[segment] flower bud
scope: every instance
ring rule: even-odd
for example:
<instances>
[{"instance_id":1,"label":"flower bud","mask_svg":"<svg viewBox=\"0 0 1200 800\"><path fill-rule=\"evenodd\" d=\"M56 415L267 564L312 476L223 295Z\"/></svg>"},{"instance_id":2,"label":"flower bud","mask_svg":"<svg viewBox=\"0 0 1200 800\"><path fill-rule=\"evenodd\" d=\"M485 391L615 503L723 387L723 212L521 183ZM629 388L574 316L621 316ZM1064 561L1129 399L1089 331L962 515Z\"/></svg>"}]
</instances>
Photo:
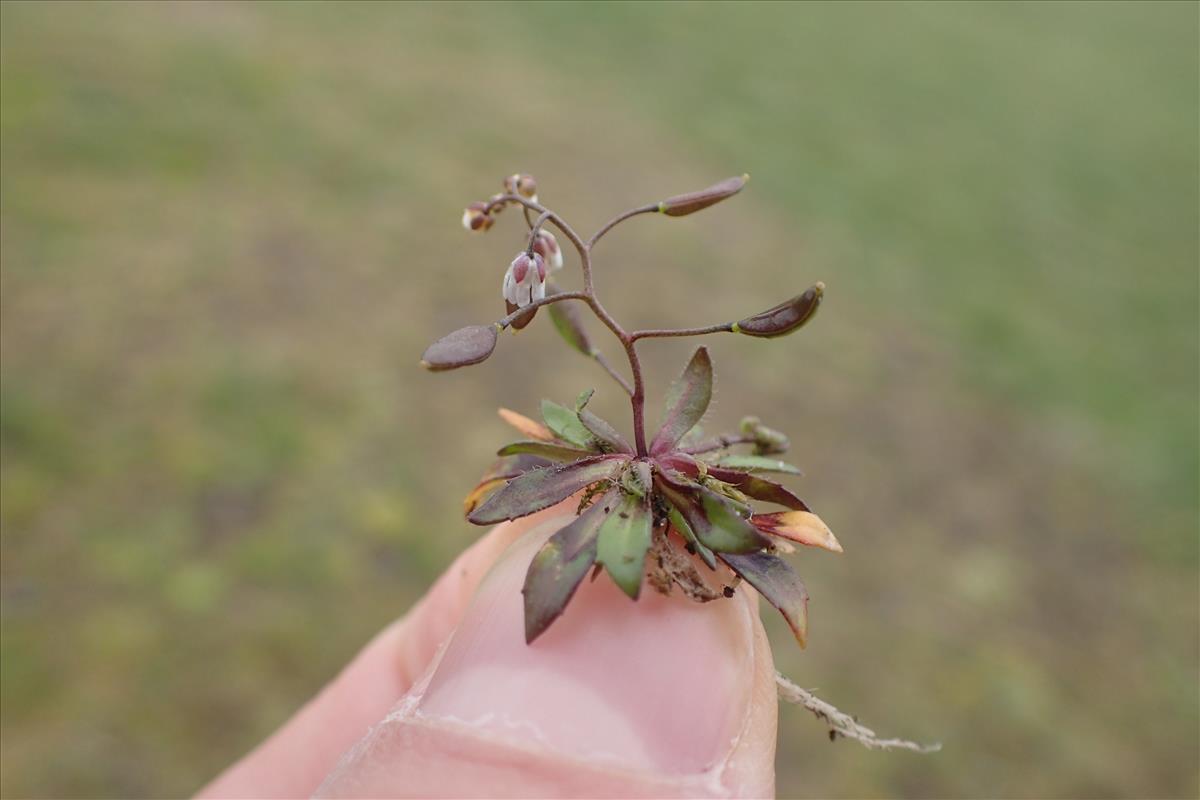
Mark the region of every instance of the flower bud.
<instances>
[{"instance_id":1,"label":"flower bud","mask_svg":"<svg viewBox=\"0 0 1200 800\"><path fill-rule=\"evenodd\" d=\"M444 371L478 363L488 358L493 351L497 342L497 327L493 325L481 326L476 325L460 329L436 341L427 348L421 358L421 365L430 371Z\"/></svg>"},{"instance_id":2,"label":"flower bud","mask_svg":"<svg viewBox=\"0 0 1200 800\"><path fill-rule=\"evenodd\" d=\"M740 427L742 434L753 439L755 446L755 452L759 455L773 455L785 453L790 448L790 441L786 435L764 425L758 417L748 416L741 420Z\"/></svg>"},{"instance_id":3,"label":"flower bud","mask_svg":"<svg viewBox=\"0 0 1200 800\"><path fill-rule=\"evenodd\" d=\"M487 213L488 204L478 201L470 204L465 208L462 219L462 224L468 231L481 232L488 230L494 223L493 217Z\"/></svg>"},{"instance_id":4,"label":"flower bud","mask_svg":"<svg viewBox=\"0 0 1200 800\"><path fill-rule=\"evenodd\" d=\"M821 281L800 294L770 309L735 323L732 328L733 332L753 336L769 338L786 335L802 327L816 312L822 298L825 286Z\"/></svg>"},{"instance_id":5,"label":"flower bud","mask_svg":"<svg viewBox=\"0 0 1200 800\"><path fill-rule=\"evenodd\" d=\"M525 174L514 174L504 178L504 185L505 191L509 194L516 194L536 202L537 198L537 185L535 180L531 175Z\"/></svg>"},{"instance_id":6,"label":"flower bud","mask_svg":"<svg viewBox=\"0 0 1200 800\"><path fill-rule=\"evenodd\" d=\"M563 264L563 256L562 251L554 235L546 230L540 229L533 242L533 251L540 255L551 270L561 269Z\"/></svg>"},{"instance_id":7,"label":"flower bud","mask_svg":"<svg viewBox=\"0 0 1200 800\"><path fill-rule=\"evenodd\" d=\"M703 209L734 195L741 190L750 177L747 173L741 176L733 177L698 191L674 196L660 202L658 210L662 213L672 216L683 216Z\"/></svg>"}]
</instances>

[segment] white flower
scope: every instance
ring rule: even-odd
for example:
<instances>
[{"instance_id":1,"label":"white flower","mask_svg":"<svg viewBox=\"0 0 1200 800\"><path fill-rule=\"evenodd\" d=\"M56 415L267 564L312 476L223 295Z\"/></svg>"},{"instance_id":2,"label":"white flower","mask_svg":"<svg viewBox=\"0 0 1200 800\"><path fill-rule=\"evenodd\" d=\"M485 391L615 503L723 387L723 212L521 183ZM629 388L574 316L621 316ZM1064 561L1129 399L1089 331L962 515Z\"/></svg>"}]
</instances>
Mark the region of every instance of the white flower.
<instances>
[{"instance_id":1,"label":"white flower","mask_svg":"<svg viewBox=\"0 0 1200 800\"><path fill-rule=\"evenodd\" d=\"M545 297L546 266L541 254L535 253L531 256L525 252L521 252L512 262L505 274L502 287L503 296L506 301L517 308L522 308Z\"/></svg>"},{"instance_id":2,"label":"white flower","mask_svg":"<svg viewBox=\"0 0 1200 800\"><path fill-rule=\"evenodd\" d=\"M561 269L563 265L563 256L562 251L555 237L551 232L544 230L539 230L533 245L534 252L541 255L552 271Z\"/></svg>"}]
</instances>

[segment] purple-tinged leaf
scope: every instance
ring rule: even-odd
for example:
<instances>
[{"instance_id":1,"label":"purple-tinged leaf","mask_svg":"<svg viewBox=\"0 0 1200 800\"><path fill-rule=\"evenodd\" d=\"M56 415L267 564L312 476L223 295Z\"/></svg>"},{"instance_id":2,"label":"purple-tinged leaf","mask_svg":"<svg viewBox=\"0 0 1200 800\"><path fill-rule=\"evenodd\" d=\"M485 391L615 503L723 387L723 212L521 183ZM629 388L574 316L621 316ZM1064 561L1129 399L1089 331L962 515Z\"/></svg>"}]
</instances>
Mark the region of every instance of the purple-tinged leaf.
<instances>
[{"instance_id":1,"label":"purple-tinged leaf","mask_svg":"<svg viewBox=\"0 0 1200 800\"><path fill-rule=\"evenodd\" d=\"M496 455L503 456L522 454L533 454L557 462L566 462L579 460L597 454L593 451L589 451L554 443L539 441L522 441L509 444L499 450Z\"/></svg>"},{"instance_id":2,"label":"purple-tinged leaf","mask_svg":"<svg viewBox=\"0 0 1200 800\"><path fill-rule=\"evenodd\" d=\"M808 511L808 507L802 499L780 484L749 473L714 466L708 468L708 476L731 485L747 496L759 500L778 504L795 510Z\"/></svg>"},{"instance_id":3,"label":"purple-tinged leaf","mask_svg":"<svg viewBox=\"0 0 1200 800\"><path fill-rule=\"evenodd\" d=\"M757 553L741 555L723 553L720 557L724 562L762 595L765 599L779 610L793 632L801 648L805 647L807 635L807 591L802 581L785 561L767 553Z\"/></svg>"},{"instance_id":4,"label":"purple-tinged leaf","mask_svg":"<svg viewBox=\"0 0 1200 800\"><path fill-rule=\"evenodd\" d=\"M533 470L513 479L469 515L468 520L474 524L485 525L523 517L554 505L591 484L614 477L629 459L610 455L592 457L571 463Z\"/></svg>"},{"instance_id":5,"label":"purple-tinged leaf","mask_svg":"<svg viewBox=\"0 0 1200 800\"><path fill-rule=\"evenodd\" d=\"M635 451L613 426L587 409L578 411L578 416L581 423L595 438L603 447L607 451L631 454Z\"/></svg>"},{"instance_id":6,"label":"purple-tinged leaf","mask_svg":"<svg viewBox=\"0 0 1200 800\"><path fill-rule=\"evenodd\" d=\"M620 497L599 528L596 562L603 564L615 583L632 599L637 600L645 569L645 558L651 542L652 517L647 497L621 493Z\"/></svg>"},{"instance_id":7,"label":"purple-tinged leaf","mask_svg":"<svg viewBox=\"0 0 1200 800\"><path fill-rule=\"evenodd\" d=\"M445 371L482 362L490 356L497 344L497 328L493 325L481 326L477 325L463 328L453 332L436 341L427 348L421 358L421 365L430 371Z\"/></svg>"},{"instance_id":8,"label":"purple-tinged leaf","mask_svg":"<svg viewBox=\"0 0 1200 800\"><path fill-rule=\"evenodd\" d=\"M814 316L820 304L825 287L824 283L819 282L801 294L770 309L735 323L732 328L733 332L753 336L770 338L789 334L800 328Z\"/></svg>"},{"instance_id":9,"label":"purple-tinged leaf","mask_svg":"<svg viewBox=\"0 0 1200 800\"><path fill-rule=\"evenodd\" d=\"M680 376L669 388L666 400L666 410L663 424L651 445L651 454L659 454L673 449L681 438L698 423L703 416L711 400L713 375L712 366L707 349L703 346L698 348Z\"/></svg>"},{"instance_id":10,"label":"purple-tinged leaf","mask_svg":"<svg viewBox=\"0 0 1200 800\"><path fill-rule=\"evenodd\" d=\"M730 197L739 192L748 180L750 176L744 175L732 177L701 190L674 196L660 202L659 207L660 212L670 216L682 216L701 210Z\"/></svg>"},{"instance_id":11,"label":"purple-tinged leaf","mask_svg":"<svg viewBox=\"0 0 1200 800\"><path fill-rule=\"evenodd\" d=\"M595 561L597 552L596 537L600 524L606 517L602 506L597 502L574 520L551 536L535 555L529 566L522 591L524 598L525 635L527 643L531 643L539 636L560 616L584 577Z\"/></svg>"},{"instance_id":12,"label":"purple-tinged leaf","mask_svg":"<svg viewBox=\"0 0 1200 800\"><path fill-rule=\"evenodd\" d=\"M718 494L689 481L681 475L669 475L661 469L655 483L668 502L677 509L700 543L716 552L751 553L770 547L770 540L761 533L739 514L734 504Z\"/></svg>"},{"instance_id":13,"label":"purple-tinged leaf","mask_svg":"<svg viewBox=\"0 0 1200 800\"><path fill-rule=\"evenodd\" d=\"M843 553L843 548L827 525L815 514L805 511L790 511L765 514L756 514L751 519L751 523L764 533L809 546L818 547L837 553Z\"/></svg>"},{"instance_id":14,"label":"purple-tinged leaf","mask_svg":"<svg viewBox=\"0 0 1200 800\"><path fill-rule=\"evenodd\" d=\"M551 462L543 458L526 454L499 458L484 474L475 488L463 499L463 516L470 514L486 496L509 480L536 468L548 466Z\"/></svg>"},{"instance_id":15,"label":"purple-tinged leaf","mask_svg":"<svg viewBox=\"0 0 1200 800\"><path fill-rule=\"evenodd\" d=\"M802 471L798 468L782 461L763 456L753 455L730 454L722 456L714 461L714 466L729 469L755 473L764 472L771 472L795 475L802 475Z\"/></svg>"}]
</instances>

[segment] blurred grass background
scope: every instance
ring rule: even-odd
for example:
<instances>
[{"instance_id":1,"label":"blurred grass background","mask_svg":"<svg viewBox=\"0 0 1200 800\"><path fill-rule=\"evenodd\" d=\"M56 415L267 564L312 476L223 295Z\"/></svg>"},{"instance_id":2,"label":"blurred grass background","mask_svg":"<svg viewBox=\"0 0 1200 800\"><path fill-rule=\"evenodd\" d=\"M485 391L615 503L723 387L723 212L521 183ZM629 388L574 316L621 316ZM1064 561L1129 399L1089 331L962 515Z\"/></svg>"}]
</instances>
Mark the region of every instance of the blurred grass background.
<instances>
[{"instance_id":1,"label":"blurred grass background","mask_svg":"<svg viewBox=\"0 0 1200 800\"><path fill-rule=\"evenodd\" d=\"M778 764L780 796L1196 797L1198 791L1198 691L1198 17L1196 4L664 5L5 4L0 12L2 411L2 794L7 797L186 795L277 726L479 534L460 519L459 501L508 434L493 412L599 386L596 409L624 421L619 395L598 370L565 350L543 318L481 366L446 376L421 373L416 356L438 334L501 315L497 288L521 229L511 211L487 237L466 237L457 223L463 204L496 192L505 173L534 172L546 202L589 231L617 210L747 171L754 180L738 199L688 220L636 219L598 250L598 286L611 310L632 324L702 324L755 312L820 279L830 286L825 310L800 335L778 342L713 338L719 381L709 429L731 426L748 412L790 432L806 476L796 485L837 531L847 555L797 554L812 596L811 647L801 654L770 618L783 671L887 733L946 742L941 755L880 754L833 743L804 711L783 709ZM655 398L686 357L686 341L645 344Z\"/></svg>"}]
</instances>

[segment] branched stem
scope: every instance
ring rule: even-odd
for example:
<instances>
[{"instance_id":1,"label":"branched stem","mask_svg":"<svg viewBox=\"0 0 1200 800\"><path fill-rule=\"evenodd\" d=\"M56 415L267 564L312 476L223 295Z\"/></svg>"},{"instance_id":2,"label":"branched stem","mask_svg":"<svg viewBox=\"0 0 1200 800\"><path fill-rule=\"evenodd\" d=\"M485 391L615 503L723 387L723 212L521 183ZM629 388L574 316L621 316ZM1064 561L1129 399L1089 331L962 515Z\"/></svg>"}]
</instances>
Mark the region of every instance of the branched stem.
<instances>
[{"instance_id":1,"label":"branched stem","mask_svg":"<svg viewBox=\"0 0 1200 800\"><path fill-rule=\"evenodd\" d=\"M529 304L497 323L502 328L508 327L516 317L532 308L567 299L583 299L595 315L616 337L625 351L631 368L632 386L597 352L593 357L622 387L630 395L636 451L639 456L647 455L645 428L645 389L640 362L636 349L636 340L643 338L689 336L732 330L732 324L727 324L694 329L626 331L601 304L594 289L591 259L591 249L602 236L622 222L637 215L660 211L660 203L648 204L623 212L602 226L589 240L585 241L559 215L540 204L517 194L504 194L496 197L486 207L483 213L489 213L498 206L511 202L521 205L530 226L528 245L530 249L539 229L548 221L563 233L576 249L580 258L584 284L583 291L557 294ZM540 214L535 221L529 222L530 211Z\"/></svg>"}]
</instances>

